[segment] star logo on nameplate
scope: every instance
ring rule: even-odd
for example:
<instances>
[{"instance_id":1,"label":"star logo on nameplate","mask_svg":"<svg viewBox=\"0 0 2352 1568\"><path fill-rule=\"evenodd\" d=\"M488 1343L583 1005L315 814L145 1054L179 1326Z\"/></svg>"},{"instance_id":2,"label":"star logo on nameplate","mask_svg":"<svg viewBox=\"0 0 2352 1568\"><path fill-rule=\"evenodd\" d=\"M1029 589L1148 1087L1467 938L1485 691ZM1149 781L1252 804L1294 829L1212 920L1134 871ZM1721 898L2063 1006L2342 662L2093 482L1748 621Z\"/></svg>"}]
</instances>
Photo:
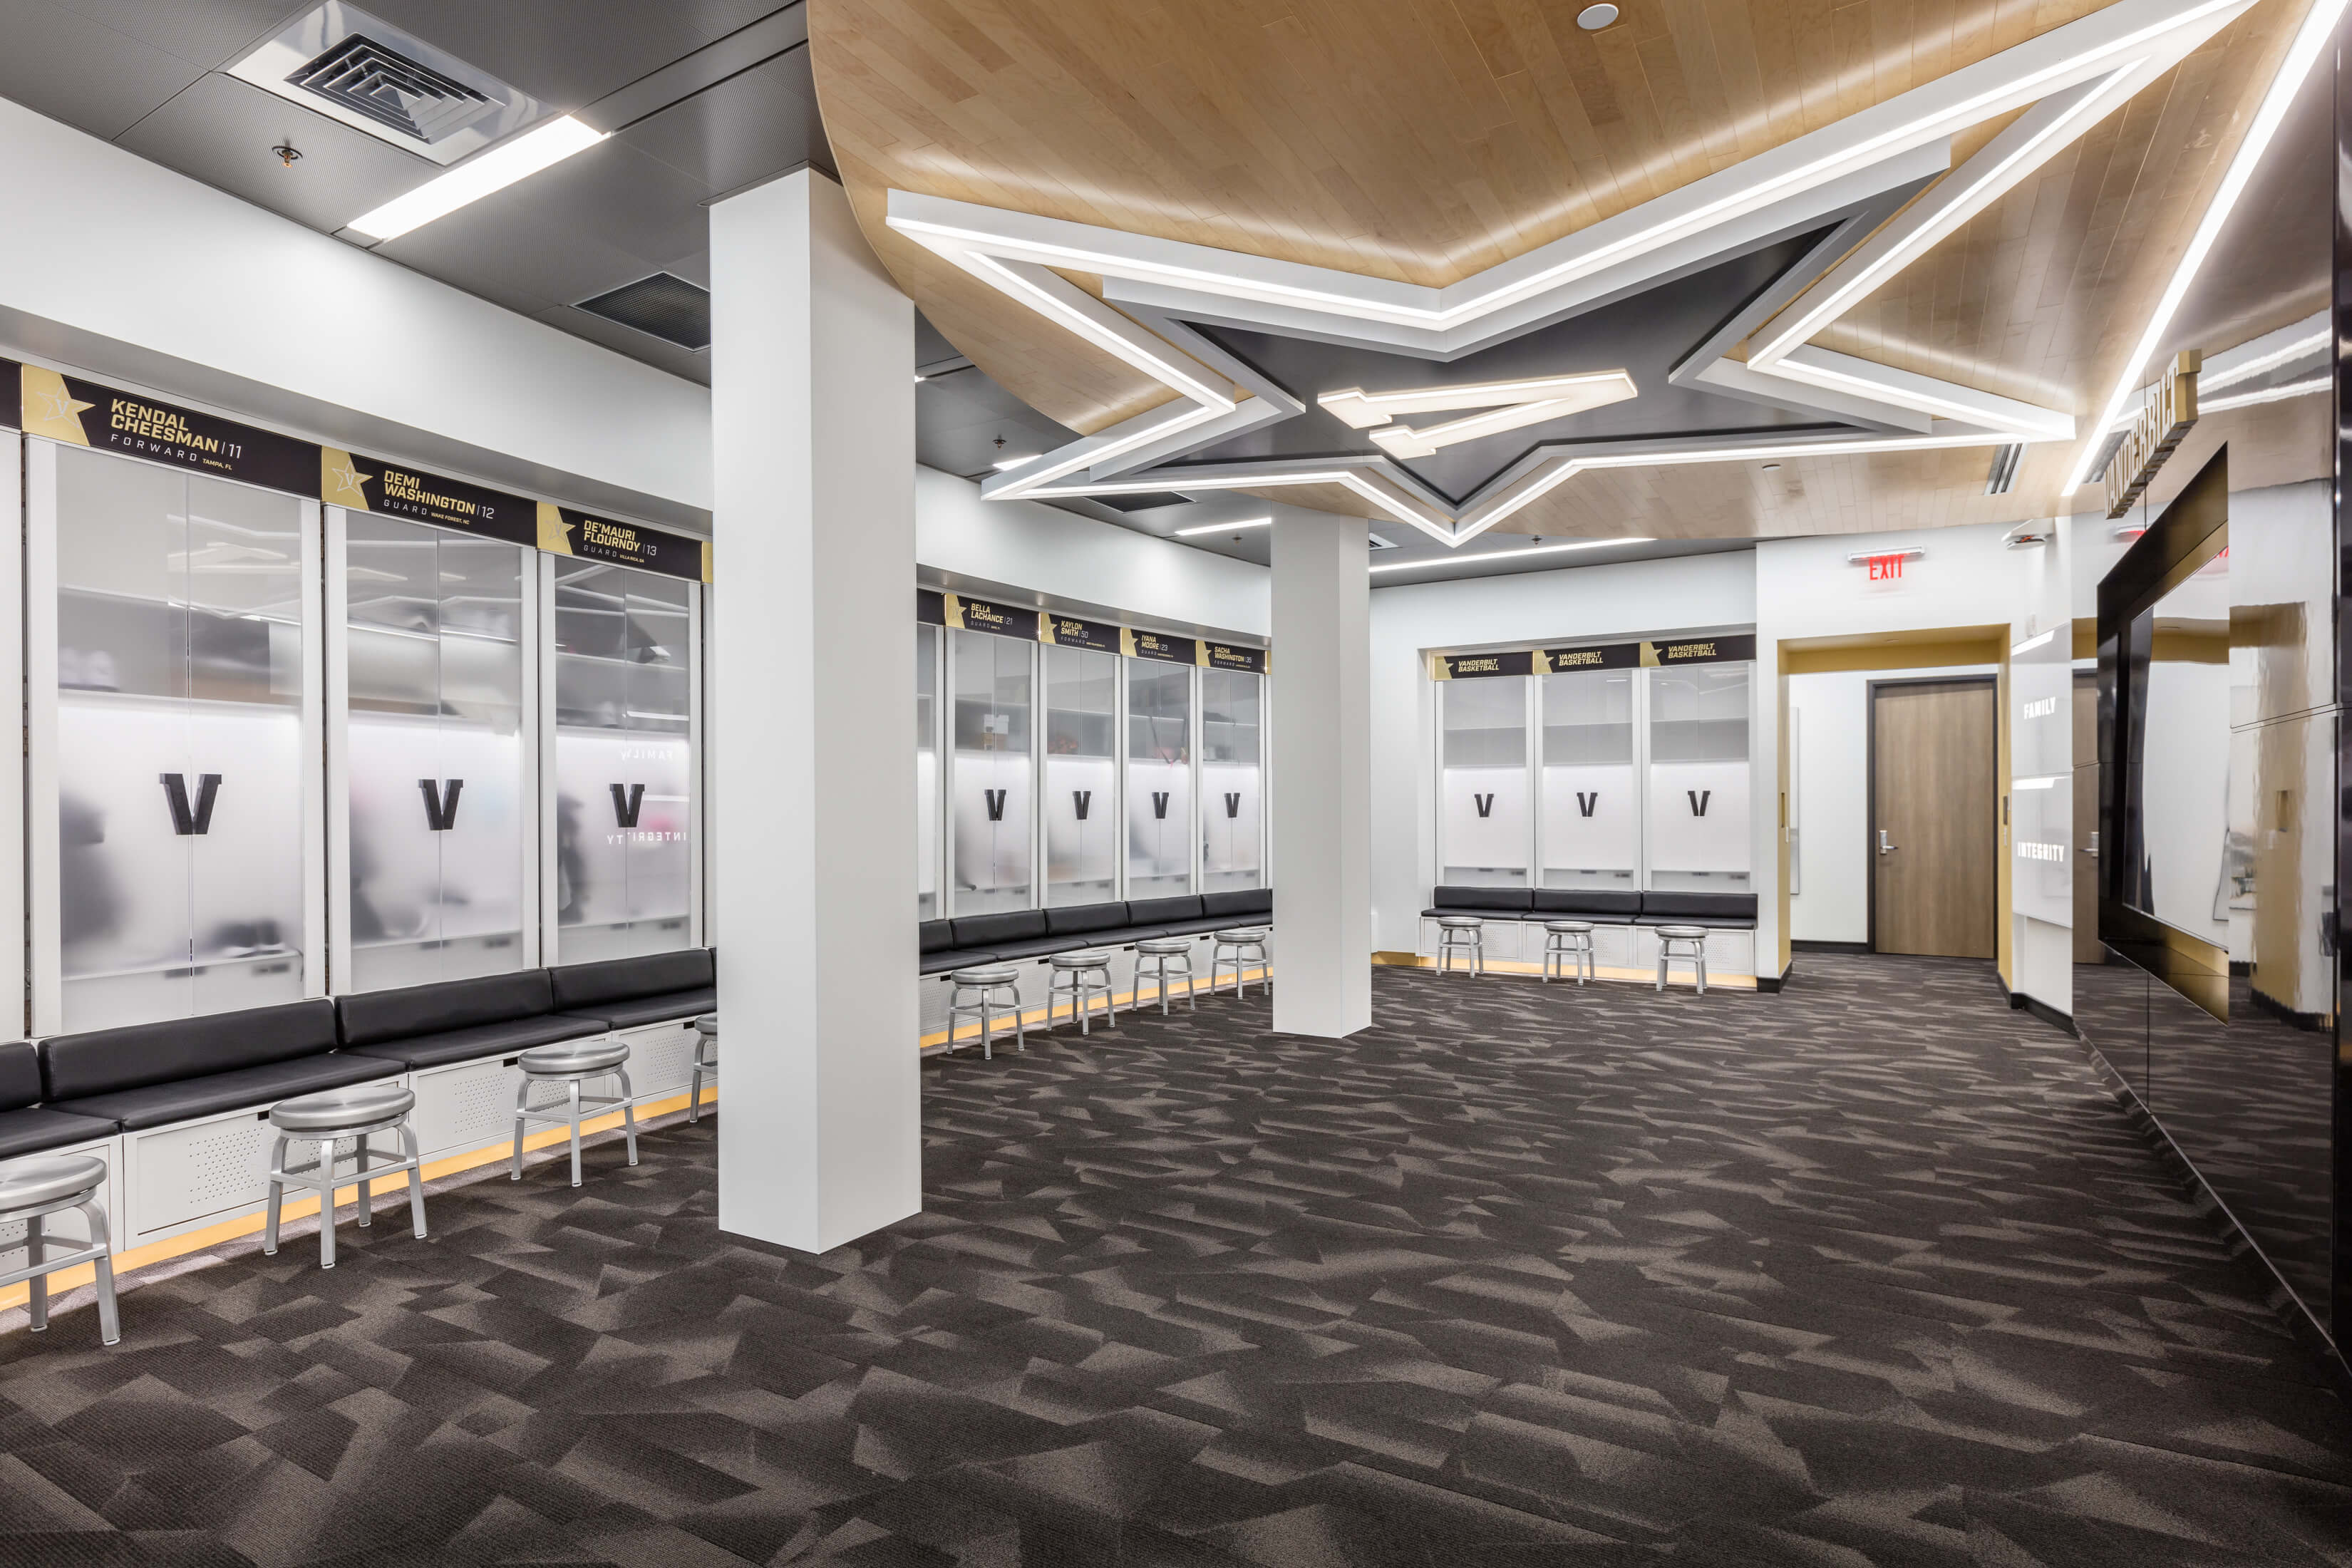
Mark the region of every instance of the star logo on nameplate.
<instances>
[{"instance_id":1,"label":"star logo on nameplate","mask_svg":"<svg viewBox=\"0 0 2352 1568\"><path fill-rule=\"evenodd\" d=\"M96 406L94 403L73 398L61 374L26 364L21 368L22 412L26 433L77 445L89 444L78 416Z\"/></svg>"},{"instance_id":2,"label":"star logo on nameplate","mask_svg":"<svg viewBox=\"0 0 2352 1568\"><path fill-rule=\"evenodd\" d=\"M321 498L327 504L350 506L360 510L369 510L371 506L363 486L376 476L360 474L350 454L331 448L325 451L323 475L325 494Z\"/></svg>"}]
</instances>

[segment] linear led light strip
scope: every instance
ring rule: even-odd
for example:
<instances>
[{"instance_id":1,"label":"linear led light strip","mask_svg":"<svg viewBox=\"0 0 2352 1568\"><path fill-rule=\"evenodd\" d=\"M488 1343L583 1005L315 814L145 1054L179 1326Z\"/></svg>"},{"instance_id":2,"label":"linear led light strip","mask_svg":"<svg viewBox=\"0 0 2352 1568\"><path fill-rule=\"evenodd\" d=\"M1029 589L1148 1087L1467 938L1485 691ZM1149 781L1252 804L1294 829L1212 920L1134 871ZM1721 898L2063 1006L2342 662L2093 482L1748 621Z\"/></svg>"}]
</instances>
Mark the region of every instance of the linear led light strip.
<instances>
[{"instance_id":1,"label":"linear led light strip","mask_svg":"<svg viewBox=\"0 0 2352 1568\"><path fill-rule=\"evenodd\" d=\"M2138 386L2140 369L2154 358L2176 311L2314 64L2327 51L2347 0L2314 0L2216 192L2122 370L2104 413L2089 428L2097 434L2082 447L2070 491L2093 482L2107 429L2121 416Z\"/></svg>"},{"instance_id":2,"label":"linear led light strip","mask_svg":"<svg viewBox=\"0 0 2352 1568\"><path fill-rule=\"evenodd\" d=\"M2208 357L2199 377L2200 405L2202 411L2214 412L2299 395L2330 385L2326 377L2228 397L2215 397L2208 395L2326 350L2332 338L2323 312ZM2154 384L2137 389L2120 416L2108 426L2109 432L2129 427L2137 415L2133 404L2143 403L2155 395Z\"/></svg>"},{"instance_id":3,"label":"linear led light strip","mask_svg":"<svg viewBox=\"0 0 2352 1568\"><path fill-rule=\"evenodd\" d=\"M901 232L1181 394L1198 399L1208 390L1198 376L1163 374L1170 347L1051 272L1054 265L1123 278L1171 281L1238 299L1301 303L1361 321L1416 320L1432 326L1489 311L1599 267L1600 260L1686 235L1701 217L1719 222L1734 205L1751 212L1760 204L1738 194L1696 202L1707 186L1749 194L1815 184L1929 137L2049 94L2063 94L2046 110L2021 118L1916 208L1900 232L1839 279L1836 297L1814 301L1771 343L1772 356L1758 369L1791 382L1858 388L1896 408L1979 425L1973 432L1845 443L1847 450L1898 450L2069 438L2072 416L1842 356L1792 357L1809 335L2050 157L2119 100L2244 10L2251 0L2164 5L2145 0L2119 3L1633 210L1665 213L1647 228L1596 246L1597 231L1621 226L1614 219L1555 245L1583 247L1583 256L1439 311L1403 303L1412 290L1391 282L894 191L887 222ZM1732 459L1685 450L1563 461L1547 480L1476 505L1450 533L1440 520L1416 516L1352 470L1318 478L1265 474L1235 484L1342 483L1407 523L1457 545L1586 467ZM1116 440L1077 442L1036 472L1021 471L989 488L991 496L1041 493L1047 481L1231 411L1229 400L1140 429L1131 421ZM1799 169L1758 177L1802 145L1843 148ZM1862 131L1924 103L1928 111L1867 138ZM1503 270L1524 271L1526 258L1454 286L1468 290ZM2117 39L2106 35L2153 10L2157 17ZM1331 280L1313 289L1278 282L1279 276ZM1954 104L1950 98L1990 77L1995 80ZM1783 447L1733 449L1741 455L1783 454ZM1196 256L1215 263L1197 267L1168 258Z\"/></svg>"},{"instance_id":4,"label":"linear led light strip","mask_svg":"<svg viewBox=\"0 0 2352 1568\"><path fill-rule=\"evenodd\" d=\"M1412 561L1377 563L1367 568L1369 573L1384 573L1437 566L1455 566L1512 562L1537 556L1655 542L1649 536L1625 536L1601 539L1591 539L1556 544L1485 552L1456 557L1436 556Z\"/></svg>"},{"instance_id":5,"label":"linear led light strip","mask_svg":"<svg viewBox=\"0 0 2352 1568\"><path fill-rule=\"evenodd\" d=\"M378 241L394 239L604 141L607 135L566 114L488 148L401 195L351 221L348 227Z\"/></svg>"}]
</instances>

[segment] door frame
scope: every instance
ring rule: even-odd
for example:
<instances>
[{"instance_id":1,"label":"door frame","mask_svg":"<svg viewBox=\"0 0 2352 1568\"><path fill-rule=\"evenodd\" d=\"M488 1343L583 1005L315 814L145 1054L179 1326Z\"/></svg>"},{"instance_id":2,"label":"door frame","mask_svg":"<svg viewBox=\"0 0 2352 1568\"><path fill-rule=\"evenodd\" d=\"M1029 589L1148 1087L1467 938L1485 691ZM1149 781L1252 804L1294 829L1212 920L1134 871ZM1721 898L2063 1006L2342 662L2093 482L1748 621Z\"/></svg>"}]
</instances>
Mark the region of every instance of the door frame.
<instances>
[{"instance_id":1,"label":"door frame","mask_svg":"<svg viewBox=\"0 0 2352 1568\"><path fill-rule=\"evenodd\" d=\"M1869 952L1878 953L1876 880L1878 830L1876 780L1876 704L1881 688L1897 687L1982 685L1991 689L1994 704L1994 810L2000 812L2002 781L2000 776L2000 676L1996 673L1977 674L1920 675L1872 679L1865 683L1865 863L1870 869L1865 880L1866 941ZM1999 869L2002 851L1996 838L1995 868ZM2002 913L1996 895L1996 938Z\"/></svg>"}]
</instances>

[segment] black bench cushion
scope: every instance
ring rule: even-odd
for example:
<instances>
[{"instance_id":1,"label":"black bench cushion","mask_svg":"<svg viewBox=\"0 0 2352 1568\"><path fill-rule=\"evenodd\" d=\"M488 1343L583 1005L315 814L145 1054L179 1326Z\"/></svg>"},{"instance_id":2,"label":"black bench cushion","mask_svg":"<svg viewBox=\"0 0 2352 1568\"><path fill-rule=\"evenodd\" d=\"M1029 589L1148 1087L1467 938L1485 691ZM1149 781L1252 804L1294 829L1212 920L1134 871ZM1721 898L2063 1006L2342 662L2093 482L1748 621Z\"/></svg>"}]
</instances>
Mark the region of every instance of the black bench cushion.
<instances>
[{"instance_id":1,"label":"black bench cushion","mask_svg":"<svg viewBox=\"0 0 2352 1568\"><path fill-rule=\"evenodd\" d=\"M327 1052L337 1044L335 1005L320 999L268 1007L52 1037L39 1044L44 1100L53 1104L258 1068Z\"/></svg>"},{"instance_id":2,"label":"black bench cushion","mask_svg":"<svg viewBox=\"0 0 2352 1568\"><path fill-rule=\"evenodd\" d=\"M1204 918L1203 900L1201 896L1188 895L1130 901L1128 907L1129 921L1139 927L1166 925L1172 922L1199 921Z\"/></svg>"},{"instance_id":3,"label":"black bench cushion","mask_svg":"<svg viewBox=\"0 0 2352 1568\"><path fill-rule=\"evenodd\" d=\"M1041 910L1024 910L955 918L951 922L956 948L1000 949L1006 944L1043 939L1047 933L1046 912Z\"/></svg>"},{"instance_id":4,"label":"black bench cushion","mask_svg":"<svg viewBox=\"0 0 2352 1568\"><path fill-rule=\"evenodd\" d=\"M943 974L953 970L982 965L997 962L1000 955L992 950L957 948L924 953L920 960L919 973L924 975Z\"/></svg>"},{"instance_id":5,"label":"black bench cushion","mask_svg":"<svg viewBox=\"0 0 2352 1568\"><path fill-rule=\"evenodd\" d=\"M0 1043L0 1111L33 1106L43 1097L37 1050L28 1042Z\"/></svg>"},{"instance_id":6,"label":"black bench cushion","mask_svg":"<svg viewBox=\"0 0 2352 1568\"><path fill-rule=\"evenodd\" d=\"M117 1131L117 1123L110 1120L69 1114L45 1108L0 1110L0 1161L110 1137Z\"/></svg>"},{"instance_id":7,"label":"black bench cushion","mask_svg":"<svg viewBox=\"0 0 2352 1568\"><path fill-rule=\"evenodd\" d=\"M1247 917L1270 917L1274 911L1273 893L1269 888L1220 890L1204 894L1202 900L1203 916L1221 920L1225 924L1234 924Z\"/></svg>"},{"instance_id":8,"label":"black bench cushion","mask_svg":"<svg viewBox=\"0 0 2352 1568\"><path fill-rule=\"evenodd\" d=\"M1123 929L1130 924L1129 905L1121 900L1052 909L1046 911L1046 935L1058 937L1081 935Z\"/></svg>"},{"instance_id":9,"label":"black bench cushion","mask_svg":"<svg viewBox=\"0 0 2352 1568\"><path fill-rule=\"evenodd\" d=\"M1424 915L1465 913L1511 918L1527 916L1533 908L1531 890L1526 889L1441 885L1433 889L1433 906Z\"/></svg>"},{"instance_id":10,"label":"black bench cushion","mask_svg":"<svg viewBox=\"0 0 2352 1568\"><path fill-rule=\"evenodd\" d=\"M513 1019L446 1031L406 1037L347 1048L345 1055L370 1058L415 1069L510 1054L535 1046L603 1033L609 1026L601 1018L543 1013L534 1017Z\"/></svg>"},{"instance_id":11,"label":"black bench cushion","mask_svg":"<svg viewBox=\"0 0 2352 1568\"><path fill-rule=\"evenodd\" d=\"M336 999L341 1043L347 1047L383 1044L532 1017L554 1010L548 971L533 970L342 996Z\"/></svg>"},{"instance_id":12,"label":"black bench cushion","mask_svg":"<svg viewBox=\"0 0 2352 1568\"><path fill-rule=\"evenodd\" d=\"M117 1122L129 1132L249 1107L259 1110L289 1097L394 1076L401 1070L395 1062L355 1054L331 1052L173 1081L152 1083L99 1095L58 1101L47 1109Z\"/></svg>"},{"instance_id":13,"label":"black bench cushion","mask_svg":"<svg viewBox=\"0 0 2352 1568\"><path fill-rule=\"evenodd\" d=\"M942 919L920 922L919 926L919 952L927 956L953 947L951 921Z\"/></svg>"},{"instance_id":14,"label":"black bench cushion","mask_svg":"<svg viewBox=\"0 0 2352 1568\"><path fill-rule=\"evenodd\" d=\"M628 958L559 967L550 970L554 1010L593 1016L600 1015L596 1005L715 986L715 951L708 948L694 948Z\"/></svg>"},{"instance_id":15,"label":"black bench cushion","mask_svg":"<svg viewBox=\"0 0 2352 1568\"><path fill-rule=\"evenodd\" d=\"M1637 923L1648 925L1685 923L1727 929L1752 928L1756 919L1757 900L1754 894L1649 892L1643 895L1642 911Z\"/></svg>"},{"instance_id":16,"label":"black bench cushion","mask_svg":"<svg viewBox=\"0 0 2352 1568\"><path fill-rule=\"evenodd\" d=\"M1541 889L1533 892L1533 912L1538 916L1580 918L1613 921L1630 921L1641 912L1643 895L1635 890Z\"/></svg>"},{"instance_id":17,"label":"black bench cushion","mask_svg":"<svg viewBox=\"0 0 2352 1568\"><path fill-rule=\"evenodd\" d=\"M717 1011L717 994L714 987L702 987L595 1005L590 1014L612 1029L625 1029L677 1019L689 1018Z\"/></svg>"}]
</instances>

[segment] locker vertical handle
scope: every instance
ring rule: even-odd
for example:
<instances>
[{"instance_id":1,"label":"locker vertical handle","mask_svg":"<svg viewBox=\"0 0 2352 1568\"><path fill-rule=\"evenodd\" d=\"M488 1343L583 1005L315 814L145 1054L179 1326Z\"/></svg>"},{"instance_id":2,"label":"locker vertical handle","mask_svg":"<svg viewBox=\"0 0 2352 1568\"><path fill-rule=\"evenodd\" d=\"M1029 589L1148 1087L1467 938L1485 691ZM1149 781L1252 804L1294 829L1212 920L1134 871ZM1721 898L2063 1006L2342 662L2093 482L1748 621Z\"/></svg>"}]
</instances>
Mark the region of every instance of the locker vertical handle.
<instances>
[{"instance_id":1,"label":"locker vertical handle","mask_svg":"<svg viewBox=\"0 0 2352 1568\"><path fill-rule=\"evenodd\" d=\"M1891 841L1888 830L1882 828L1878 830L1878 853L1882 856L1891 853L1895 847Z\"/></svg>"}]
</instances>

